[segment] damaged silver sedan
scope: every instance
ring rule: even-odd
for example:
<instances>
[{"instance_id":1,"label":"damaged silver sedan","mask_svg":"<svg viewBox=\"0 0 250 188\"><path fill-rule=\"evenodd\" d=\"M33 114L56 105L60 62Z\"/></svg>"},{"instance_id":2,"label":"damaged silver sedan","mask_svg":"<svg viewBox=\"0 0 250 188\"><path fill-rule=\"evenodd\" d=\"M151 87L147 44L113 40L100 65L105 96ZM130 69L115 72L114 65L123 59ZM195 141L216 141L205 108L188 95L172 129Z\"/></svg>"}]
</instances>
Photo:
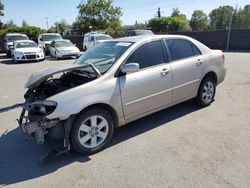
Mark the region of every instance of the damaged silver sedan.
<instances>
[{"instance_id":1,"label":"damaged silver sedan","mask_svg":"<svg viewBox=\"0 0 250 188\"><path fill-rule=\"evenodd\" d=\"M19 120L19 124L23 132L34 135L37 144L43 144L48 137L63 141L63 151L68 151L72 147L75 151L86 154L93 154L105 148L111 139L115 128L145 116L187 100L195 98L200 106L209 106L213 101L217 85L223 81L226 73L223 53L219 50L212 50L194 39L184 36L158 35L160 36L134 37L117 39L100 43L87 51L72 65L64 67L48 68L32 75L26 85L25 103L20 105L23 109Z\"/></svg>"}]
</instances>

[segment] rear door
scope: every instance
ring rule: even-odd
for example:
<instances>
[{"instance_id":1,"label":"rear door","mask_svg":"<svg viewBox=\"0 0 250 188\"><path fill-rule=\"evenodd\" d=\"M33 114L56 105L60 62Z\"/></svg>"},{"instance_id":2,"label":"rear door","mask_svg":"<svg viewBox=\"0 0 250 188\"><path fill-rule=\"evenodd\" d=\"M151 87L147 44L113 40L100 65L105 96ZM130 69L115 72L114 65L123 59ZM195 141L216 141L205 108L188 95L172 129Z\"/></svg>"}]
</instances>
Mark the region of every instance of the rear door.
<instances>
[{"instance_id":1,"label":"rear door","mask_svg":"<svg viewBox=\"0 0 250 188\"><path fill-rule=\"evenodd\" d=\"M128 59L126 63L138 63L140 66L140 70L137 72L128 74L119 78L124 114L126 120L134 119L135 118L142 114L147 113L153 110L164 106L168 104L172 103L172 73L169 65L167 61L166 53L164 53L163 43L160 39L156 41L152 41L142 45L135 51L132 54Z\"/></svg>"},{"instance_id":2,"label":"rear door","mask_svg":"<svg viewBox=\"0 0 250 188\"><path fill-rule=\"evenodd\" d=\"M170 60L170 65L172 70L173 78L173 102L181 101L194 95L197 89L202 73L204 66L203 58L201 53L199 49L195 45L189 41L185 39L166 39L165 41L167 45L169 51L171 62Z\"/></svg>"}]
</instances>

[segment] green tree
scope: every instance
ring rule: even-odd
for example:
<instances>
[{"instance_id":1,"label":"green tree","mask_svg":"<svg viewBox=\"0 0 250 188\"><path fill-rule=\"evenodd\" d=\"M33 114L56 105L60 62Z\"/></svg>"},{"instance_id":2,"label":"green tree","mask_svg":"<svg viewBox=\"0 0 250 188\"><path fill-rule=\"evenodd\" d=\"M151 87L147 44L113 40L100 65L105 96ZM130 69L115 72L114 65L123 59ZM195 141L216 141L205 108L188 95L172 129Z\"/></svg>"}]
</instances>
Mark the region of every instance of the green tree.
<instances>
[{"instance_id":1,"label":"green tree","mask_svg":"<svg viewBox=\"0 0 250 188\"><path fill-rule=\"evenodd\" d=\"M4 16L3 9L4 11L4 5L1 1L1 0L0 1L0 16Z\"/></svg>"},{"instance_id":2,"label":"green tree","mask_svg":"<svg viewBox=\"0 0 250 188\"><path fill-rule=\"evenodd\" d=\"M108 28L105 29L105 32L110 35L114 38L122 37L126 35L126 31L123 27L122 29L121 22L120 20L116 20L112 22L111 22L108 27Z\"/></svg>"},{"instance_id":3,"label":"green tree","mask_svg":"<svg viewBox=\"0 0 250 188\"><path fill-rule=\"evenodd\" d=\"M190 30L190 27L187 20L184 17L180 16L171 16L169 17L153 18L149 20L148 25L148 27L152 27L150 28L155 32L160 32L177 31L185 31Z\"/></svg>"},{"instance_id":4,"label":"green tree","mask_svg":"<svg viewBox=\"0 0 250 188\"><path fill-rule=\"evenodd\" d=\"M171 11L173 11L171 15L171 17L182 17L186 19L186 15L180 13L180 10L177 8L175 8Z\"/></svg>"},{"instance_id":5,"label":"green tree","mask_svg":"<svg viewBox=\"0 0 250 188\"><path fill-rule=\"evenodd\" d=\"M79 14L77 18L75 23L73 25L75 29L79 29L80 31L84 33L88 32L92 30L104 30L109 27L115 22L119 21L120 16L122 15L121 9L122 8L113 6L113 0L88 0L86 4L81 4L78 6L79 12Z\"/></svg>"},{"instance_id":6,"label":"green tree","mask_svg":"<svg viewBox=\"0 0 250 188\"><path fill-rule=\"evenodd\" d=\"M12 18L11 20L7 21L4 25L3 27L6 28L12 27L16 27L16 25L13 20Z\"/></svg>"},{"instance_id":7,"label":"green tree","mask_svg":"<svg viewBox=\"0 0 250 188\"><path fill-rule=\"evenodd\" d=\"M241 29L250 29L250 5L246 5L239 13L238 20L239 18L239 23L238 28Z\"/></svg>"},{"instance_id":8,"label":"green tree","mask_svg":"<svg viewBox=\"0 0 250 188\"><path fill-rule=\"evenodd\" d=\"M54 23L52 27L47 31L51 33L60 32L58 33L63 34L63 32L71 27L70 24L67 23L66 20L62 19L61 21L57 22Z\"/></svg>"},{"instance_id":9,"label":"green tree","mask_svg":"<svg viewBox=\"0 0 250 188\"><path fill-rule=\"evenodd\" d=\"M220 6L219 8L213 9L209 15L210 20L210 24L209 28L212 30L225 29L228 27L229 20L231 15L233 14L234 10L234 8L230 6Z\"/></svg>"},{"instance_id":10,"label":"green tree","mask_svg":"<svg viewBox=\"0 0 250 188\"><path fill-rule=\"evenodd\" d=\"M24 20L22 22L22 27L24 27L28 26L27 22Z\"/></svg>"},{"instance_id":11,"label":"green tree","mask_svg":"<svg viewBox=\"0 0 250 188\"><path fill-rule=\"evenodd\" d=\"M192 30L197 31L202 31L207 29L208 23L208 18L206 14L207 13L205 13L201 10L195 10L192 15L190 22L190 27L191 25Z\"/></svg>"}]
</instances>

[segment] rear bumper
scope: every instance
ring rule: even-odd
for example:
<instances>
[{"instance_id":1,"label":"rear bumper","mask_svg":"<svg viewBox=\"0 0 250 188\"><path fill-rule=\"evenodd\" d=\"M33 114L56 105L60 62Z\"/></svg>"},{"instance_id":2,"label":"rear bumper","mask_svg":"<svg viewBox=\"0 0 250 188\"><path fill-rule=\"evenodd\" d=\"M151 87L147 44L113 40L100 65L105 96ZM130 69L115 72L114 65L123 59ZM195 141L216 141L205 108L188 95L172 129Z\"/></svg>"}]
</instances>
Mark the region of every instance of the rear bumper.
<instances>
[{"instance_id":1,"label":"rear bumper","mask_svg":"<svg viewBox=\"0 0 250 188\"><path fill-rule=\"evenodd\" d=\"M224 81L226 74L226 68L224 68L219 71L217 85L218 85L222 82Z\"/></svg>"}]
</instances>

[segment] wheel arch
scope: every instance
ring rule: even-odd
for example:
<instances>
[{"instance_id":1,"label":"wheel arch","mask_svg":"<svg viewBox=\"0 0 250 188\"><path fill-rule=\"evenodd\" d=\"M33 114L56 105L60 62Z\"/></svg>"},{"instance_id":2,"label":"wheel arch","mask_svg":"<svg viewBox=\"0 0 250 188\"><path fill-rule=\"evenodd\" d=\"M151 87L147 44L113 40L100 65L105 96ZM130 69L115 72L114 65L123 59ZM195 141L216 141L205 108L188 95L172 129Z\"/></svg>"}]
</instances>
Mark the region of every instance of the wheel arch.
<instances>
[{"instance_id":1,"label":"wheel arch","mask_svg":"<svg viewBox=\"0 0 250 188\"><path fill-rule=\"evenodd\" d=\"M94 103L96 104L92 104L86 107L80 111L77 115L84 111L87 111L88 110L97 108L102 109L108 112L114 120L114 126L117 127L118 127L119 123L118 115L114 108L111 106L107 104L103 103Z\"/></svg>"},{"instance_id":2,"label":"wheel arch","mask_svg":"<svg viewBox=\"0 0 250 188\"><path fill-rule=\"evenodd\" d=\"M209 77L213 78L215 82L216 86L217 85L218 79L217 74L213 71L209 71L211 72L206 73L200 83L200 84L206 79Z\"/></svg>"}]
</instances>

